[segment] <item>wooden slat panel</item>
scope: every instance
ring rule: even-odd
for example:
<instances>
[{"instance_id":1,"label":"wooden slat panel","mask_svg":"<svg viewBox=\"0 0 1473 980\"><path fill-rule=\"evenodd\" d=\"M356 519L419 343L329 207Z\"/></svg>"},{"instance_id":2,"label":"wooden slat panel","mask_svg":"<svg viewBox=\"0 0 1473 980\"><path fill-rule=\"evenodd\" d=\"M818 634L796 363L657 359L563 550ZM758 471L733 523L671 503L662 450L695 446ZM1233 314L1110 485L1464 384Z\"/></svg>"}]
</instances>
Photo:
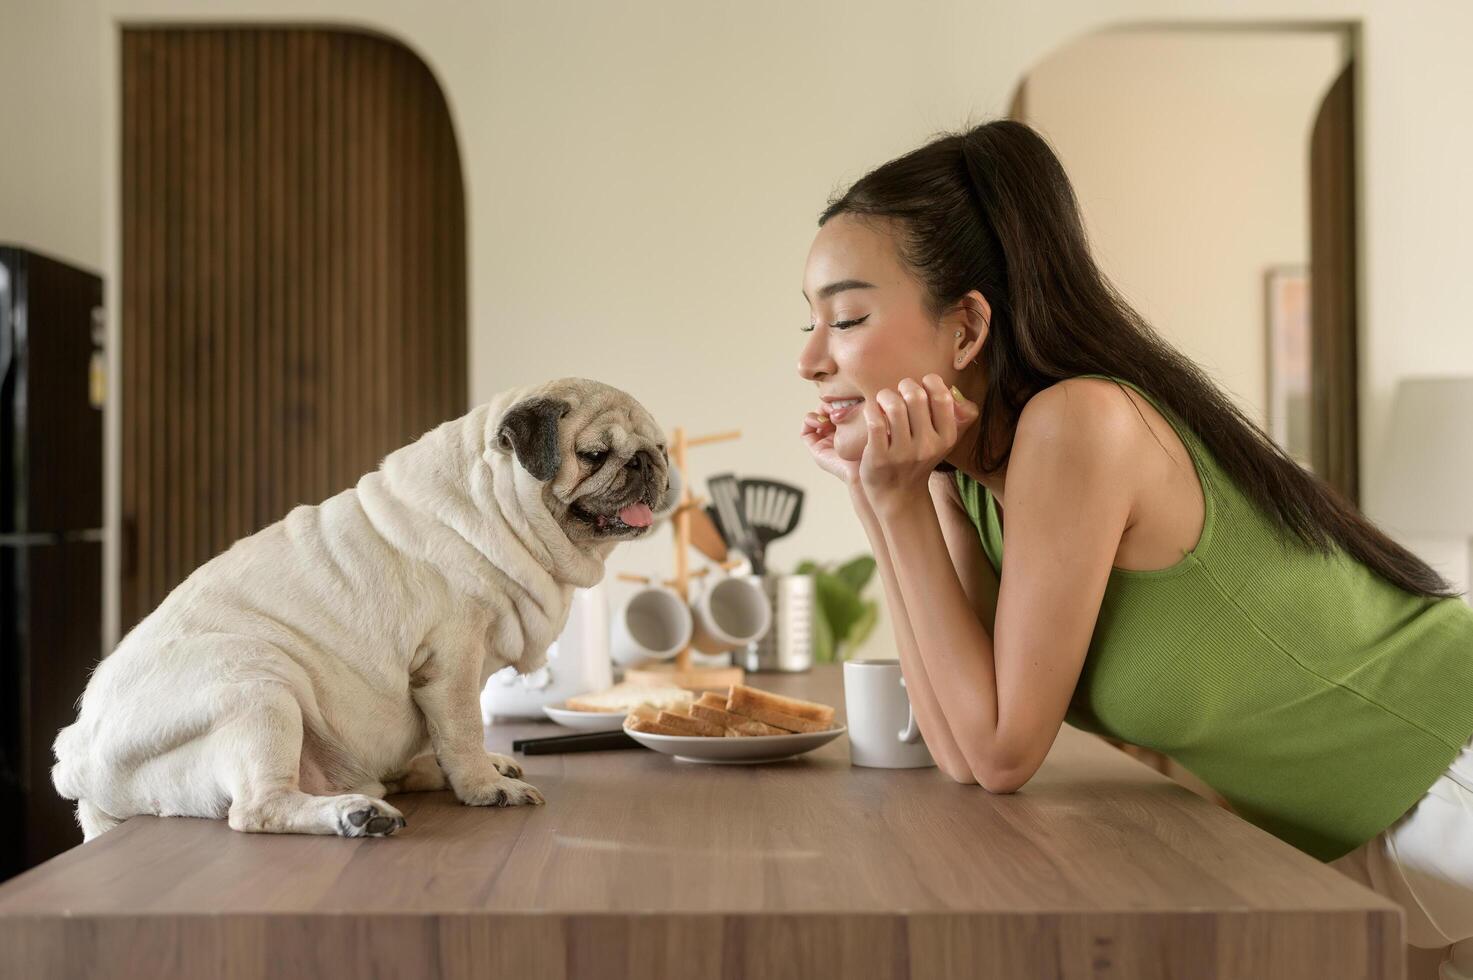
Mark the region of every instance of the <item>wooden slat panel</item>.
<instances>
[{"instance_id":1,"label":"wooden slat panel","mask_svg":"<svg viewBox=\"0 0 1473 980\"><path fill-rule=\"evenodd\" d=\"M139 201L139 129L144 120L141 111L145 103L144 76L146 65L135 47L125 52L122 62L122 114L136 123L131 127L125 126L121 134L122 156L121 185L123 197ZM138 223L125 223L122 232L121 277L124 282L135 283L135 288L122 292L121 320L129 323L140 320L144 290L138 287L141 249ZM121 575L124 580L137 578L136 518L129 520L125 516L121 537ZM121 494L124 515L130 514L129 503L137 504L142 488L140 466L124 466L121 475ZM135 342L122 345L119 354L123 377L139 378L140 362L145 353L141 348L147 338L136 338ZM123 425L121 434L120 458L137 461L140 454L138 425Z\"/></svg>"},{"instance_id":2,"label":"wooden slat panel","mask_svg":"<svg viewBox=\"0 0 1473 980\"><path fill-rule=\"evenodd\" d=\"M183 35L181 64L181 106L184 147L178 184L181 232L180 263L181 299L177 322L181 360L179 377L182 384L184 401L179 411L180 442L178 467L182 476L176 511L179 519L178 567L195 567L199 520L203 515L198 506L198 447L201 400L200 349L207 325L201 315L199 302L203 287L198 260L201 241L198 226L204 209L199 132L199 53L198 34Z\"/></svg>"},{"instance_id":3,"label":"wooden slat panel","mask_svg":"<svg viewBox=\"0 0 1473 980\"><path fill-rule=\"evenodd\" d=\"M233 188L239 211L238 251L241 260L231 283L232 307L239 309L239 322L232 321L234 360L233 375L237 380L236 409L239 414L237 476L232 482L238 496L233 537L245 536L255 525L255 489L259 457L257 416L254 395L257 390L259 319L258 297L255 288L259 266L257 198L254 181L259 169L257 150L259 142L254 121L259 110L256 85L257 49L256 43L227 45L240 66L236 122L241 164Z\"/></svg>"},{"instance_id":4,"label":"wooden slat panel","mask_svg":"<svg viewBox=\"0 0 1473 980\"><path fill-rule=\"evenodd\" d=\"M319 328L311 332L312 352L309 373L316 383L309 387L313 395L312 424L317 437L310 444L311 499L322 500L333 493L330 459L332 433L328 410L333 396L327 363L332 354L334 340L328 302L328 291L314 284L327 282L330 216L326 164L331 139L324 88L331 50L325 35L309 34L310 46L307 70L310 95L310 120L305 141L309 154L308 206L313 222L309 247L312 258L310 302L304 314ZM317 133L324 134L322 139L311 138Z\"/></svg>"},{"instance_id":5,"label":"wooden slat panel","mask_svg":"<svg viewBox=\"0 0 1473 980\"><path fill-rule=\"evenodd\" d=\"M155 44L155 98L157 112L150 137L156 216L151 229L153 259L156 264L152 298L154 327L157 332L152 359L148 366L148 388L153 414L150 454L145 463L151 468L154 493L151 518L152 532L147 544L139 543L150 564L149 595L162 595L161 587L168 562L171 486L166 477L170 457L171 435L177 430L165 416L170 374L170 352L175 346L171 335L169 286L178 280L170 266L167 230L177 226L168 190L178 177L170 172L169 133L178 133L177 120L171 112L170 91L177 93L178 83L169 70L172 63ZM122 342L126 343L127 326L123 325Z\"/></svg>"},{"instance_id":6,"label":"wooden slat panel","mask_svg":"<svg viewBox=\"0 0 1473 980\"><path fill-rule=\"evenodd\" d=\"M177 141L165 161L166 185L164 248L168 279L160 297L165 325L163 369L156 382L163 393L159 423L165 427L166 449L160 481L166 492L166 518L170 531L160 537L165 559L158 571L161 581L185 563L182 548L184 538L182 492L185 481L181 471L183 427L179 417L185 407L179 389L184 379L183 305L190 290L183 282L183 226L185 175L183 171L186 150L182 140L184 115L183 93L186 83L184 72L187 54L181 43L177 56L164 58L169 88L164 95L168 128L163 137L165 141Z\"/></svg>"},{"instance_id":7,"label":"wooden slat panel","mask_svg":"<svg viewBox=\"0 0 1473 980\"><path fill-rule=\"evenodd\" d=\"M377 50L368 80L374 111L367 114L372 134L370 198L369 216L371 220L368 240L372 247L372 262L369 275L375 287L373 294L376 300L371 309L374 369L366 374L374 390L373 416L375 441L383 446L393 442L389 418L390 376L388 372L387 337L391 266L389 262L390 229L389 224L390 203L388 164L392 144L390 138L391 90L387 83L386 54Z\"/></svg>"},{"instance_id":8,"label":"wooden slat panel","mask_svg":"<svg viewBox=\"0 0 1473 980\"><path fill-rule=\"evenodd\" d=\"M207 560L213 543L225 538L223 511L229 495L220 477L224 470L223 441L212 436L224 428L224 364L221 356L224 346L223 265L229 242L224 185L223 149L225 140L223 127L225 82L223 53L219 35L212 32L201 37L202 146L205 156L205 194L207 209L201 237L214 243L202 255L207 286L203 307L208 341L204 353L206 424L199 426L202 482L200 495L206 511L204 533L200 535L196 562Z\"/></svg>"},{"instance_id":9,"label":"wooden slat panel","mask_svg":"<svg viewBox=\"0 0 1473 980\"><path fill-rule=\"evenodd\" d=\"M123 33L122 244L122 628L129 629L198 565L301 503L315 503L351 485L392 450L467 409L464 203L457 148L444 100L428 70L407 50L384 39L340 31L138 29Z\"/></svg>"},{"instance_id":10,"label":"wooden slat panel","mask_svg":"<svg viewBox=\"0 0 1473 980\"><path fill-rule=\"evenodd\" d=\"M220 321L222 325L218 373L221 401L221 426L238 436L242 431L240 366L241 302L242 226L240 182L243 160L241 97L241 58L233 46L226 44L223 35L216 34L215 54L221 74L219 98L220 112L219 146L220 190L225 209L225 224L220 237ZM217 499L222 518L218 540L234 540L245 533L245 523L241 519L241 480L226 480ZM213 465L222 473L227 471L238 448L221 439L216 441L218 452Z\"/></svg>"},{"instance_id":11,"label":"wooden slat panel","mask_svg":"<svg viewBox=\"0 0 1473 980\"><path fill-rule=\"evenodd\" d=\"M264 468L259 476L264 495L256 520L261 523L284 512L285 497L278 476L286 471L284 374L285 366L286 269L289 258L285 231L286 217L285 151L282 136L287 100L284 81L285 70L285 36L275 31L266 35L260 76L266 109L261 118L264 134L262 167L268 177L261 202L267 206L267 238L263 245L271 260L268 264L269 276L263 283L265 295L271 300L265 320L267 345L264 380L260 393L266 416L264 432L267 446Z\"/></svg>"},{"instance_id":12,"label":"wooden slat panel","mask_svg":"<svg viewBox=\"0 0 1473 980\"><path fill-rule=\"evenodd\" d=\"M345 270L348 282L364 282L366 187L368 149L364 133L363 113L366 96L367 59L349 57L343 49L344 73L347 83L343 96L347 111L344 143L346 152L345 210L348 233L345 251ZM345 398L352 422L348 427L345 442L349 455L364 455L371 420L359 410L364 401L366 352L368 345L366 310L369 306L367 290L344 289L341 293L348 307L347 330L352 342L345 345ZM347 46L345 39L340 39L340 48Z\"/></svg>"}]
</instances>

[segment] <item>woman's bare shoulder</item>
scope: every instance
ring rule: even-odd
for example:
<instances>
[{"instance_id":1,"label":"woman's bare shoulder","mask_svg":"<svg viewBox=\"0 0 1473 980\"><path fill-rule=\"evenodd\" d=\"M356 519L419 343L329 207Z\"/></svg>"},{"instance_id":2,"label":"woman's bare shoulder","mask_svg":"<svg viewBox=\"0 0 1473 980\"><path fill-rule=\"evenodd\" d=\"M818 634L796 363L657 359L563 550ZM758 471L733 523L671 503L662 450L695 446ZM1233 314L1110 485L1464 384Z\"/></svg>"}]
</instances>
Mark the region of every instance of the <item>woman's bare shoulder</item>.
<instances>
[{"instance_id":1,"label":"woman's bare shoulder","mask_svg":"<svg viewBox=\"0 0 1473 980\"><path fill-rule=\"evenodd\" d=\"M1014 439L1014 452L1021 445L1049 443L1069 450L1108 457L1123 450L1140 431L1142 411L1130 389L1106 379L1077 377L1063 380L1040 390L1029 399L1020 415Z\"/></svg>"}]
</instances>

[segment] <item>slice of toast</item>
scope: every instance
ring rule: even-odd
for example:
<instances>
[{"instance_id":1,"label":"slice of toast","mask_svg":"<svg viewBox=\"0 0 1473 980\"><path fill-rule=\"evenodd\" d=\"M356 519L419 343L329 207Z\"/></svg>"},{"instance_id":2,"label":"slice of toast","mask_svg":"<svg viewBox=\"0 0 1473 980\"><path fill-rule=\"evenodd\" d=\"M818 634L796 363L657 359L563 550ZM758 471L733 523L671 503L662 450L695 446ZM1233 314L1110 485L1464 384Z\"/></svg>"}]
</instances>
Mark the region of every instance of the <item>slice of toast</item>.
<instances>
[{"instance_id":1,"label":"slice of toast","mask_svg":"<svg viewBox=\"0 0 1473 980\"><path fill-rule=\"evenodd\" d=\"M650 734L677 736L687 736L687 732L660 724L658 721L630 716L632 720L626 720L626 727L633 731Z\"/></svg>"},{"instance_id":2,"label":"slice of toast","mask_svg":"<svg viewBox=\"0 0 1473 980\"><path fill-rule=\"evenodd\" d=\"M689 704L693 699L692 693L676 686L642 685L624 682L603 690L570 697L565 702L567 710L601 712L629 711L642 704L658 709L668 709Z\"/></svg>"},{"instance_id":3,"label":"slice of toast","mask_svg":"<svg viewBox=\"0 0 1473 980\"><path fill-rule=\"evenodd\" d=\"M787 732L757 720L727 712L724 708L698 703L691 706L689 710L692 716L727 728L729 732L739 736L760 736L789 734Z\"/></svg>"},{"instance_id":4,"label":"slice of toast","mask_svg":"<svg viewBox=\"0 0 1473 980\"><path fill-rule=\"evenodd\" d=\"M784 696L742 685L732 685L729 689L726 710L736 713L765 720L752 709L757 709L769 714L776 713L787 717L804 719L821 724L819 728L793 729L807 731L824 730L831 726L836 710L828 705Z\"/></svg>"},{"instance_id":5,"label":"slice of toast","mask_svg":"<svg viewBox=\"0 0 1473 980\"><path fill-rule=\"evenodd\" d=\"M625 722L632 726L634 722L638 721L655 722L658 715L658 710L648 705L641 704L634 707L626 717Z\"/></svg>"},{"instance_id":6,"label":"slice of toast","mask_svg":"<svg viewBox=\"0 0 1473 980\"><path fill-rule=\"evenodd\" d=\"M798 717L781 712L754 706L749 704L740 711L731 712L780 729L787 733L811 733L830 730L830 724L807 718Z\"/></svg>"},{"instance_id":7,"label":"slice of toast","mask_svg":"<svg viewBox=\"0 0 1473 980\"><path fill-rule=\"evenodd\" d=\"M667 711L660 711L656 720L660 726L674 729L680 734L693 736L712 737L725 737L725 727L685 714L678 714Z\"/></svg>"}]
</instances>

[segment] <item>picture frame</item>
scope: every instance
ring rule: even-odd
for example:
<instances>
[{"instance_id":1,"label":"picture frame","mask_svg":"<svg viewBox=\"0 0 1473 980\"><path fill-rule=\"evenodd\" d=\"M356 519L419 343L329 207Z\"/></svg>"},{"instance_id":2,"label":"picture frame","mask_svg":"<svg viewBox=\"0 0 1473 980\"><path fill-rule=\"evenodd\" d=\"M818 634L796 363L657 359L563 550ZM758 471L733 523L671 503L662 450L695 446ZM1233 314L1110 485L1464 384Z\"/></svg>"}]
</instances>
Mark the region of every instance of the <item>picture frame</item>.
<instances>
[{"instance_id":1,"label":"picture frame","mask_svg":"<svg viewBox=\"0 0 1473 980\"><path fill-rule=\"evenodd\" d=\"M1311 466L1312 362L1309 271L1306 265L1286 264L1267 267L1264 278L1266 401L1267 429L1272 439L1305 467Z\"/></svg>"}]
</instances>

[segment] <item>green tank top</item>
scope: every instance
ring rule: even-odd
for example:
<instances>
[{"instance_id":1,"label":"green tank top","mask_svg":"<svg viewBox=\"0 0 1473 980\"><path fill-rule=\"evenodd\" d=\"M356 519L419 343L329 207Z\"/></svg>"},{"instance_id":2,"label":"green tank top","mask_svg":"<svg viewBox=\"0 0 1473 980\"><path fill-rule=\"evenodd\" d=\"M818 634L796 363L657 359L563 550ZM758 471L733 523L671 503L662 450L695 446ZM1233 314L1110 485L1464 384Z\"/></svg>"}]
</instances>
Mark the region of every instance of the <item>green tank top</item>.
<instances>
[{"instance_id":1,"label":"green tank top","mask_svg":"<svg viewBox=\"0 0 1473 980\"><path fill-rule=\"evenodd\" d=\"M1209 450L1172 412L1132 384L1172 425L1192 455L1205 500L1205 520L1198 542L1179 562L1158 571L1112 569L1082 671L1065 720L1075 727L1162 752L1212 786L1247 820L1323 862L1333 861L1378 834L1413 806L1450 765L1473 733L1473 610L1461 600L1424 598L1402 591L1341 551L1326 557L1283 535L1217 464ZM991 564L1003 575L1003 542L994 500L986 489L958 469L955 482Z\"/></svg>"}]
</instances>

